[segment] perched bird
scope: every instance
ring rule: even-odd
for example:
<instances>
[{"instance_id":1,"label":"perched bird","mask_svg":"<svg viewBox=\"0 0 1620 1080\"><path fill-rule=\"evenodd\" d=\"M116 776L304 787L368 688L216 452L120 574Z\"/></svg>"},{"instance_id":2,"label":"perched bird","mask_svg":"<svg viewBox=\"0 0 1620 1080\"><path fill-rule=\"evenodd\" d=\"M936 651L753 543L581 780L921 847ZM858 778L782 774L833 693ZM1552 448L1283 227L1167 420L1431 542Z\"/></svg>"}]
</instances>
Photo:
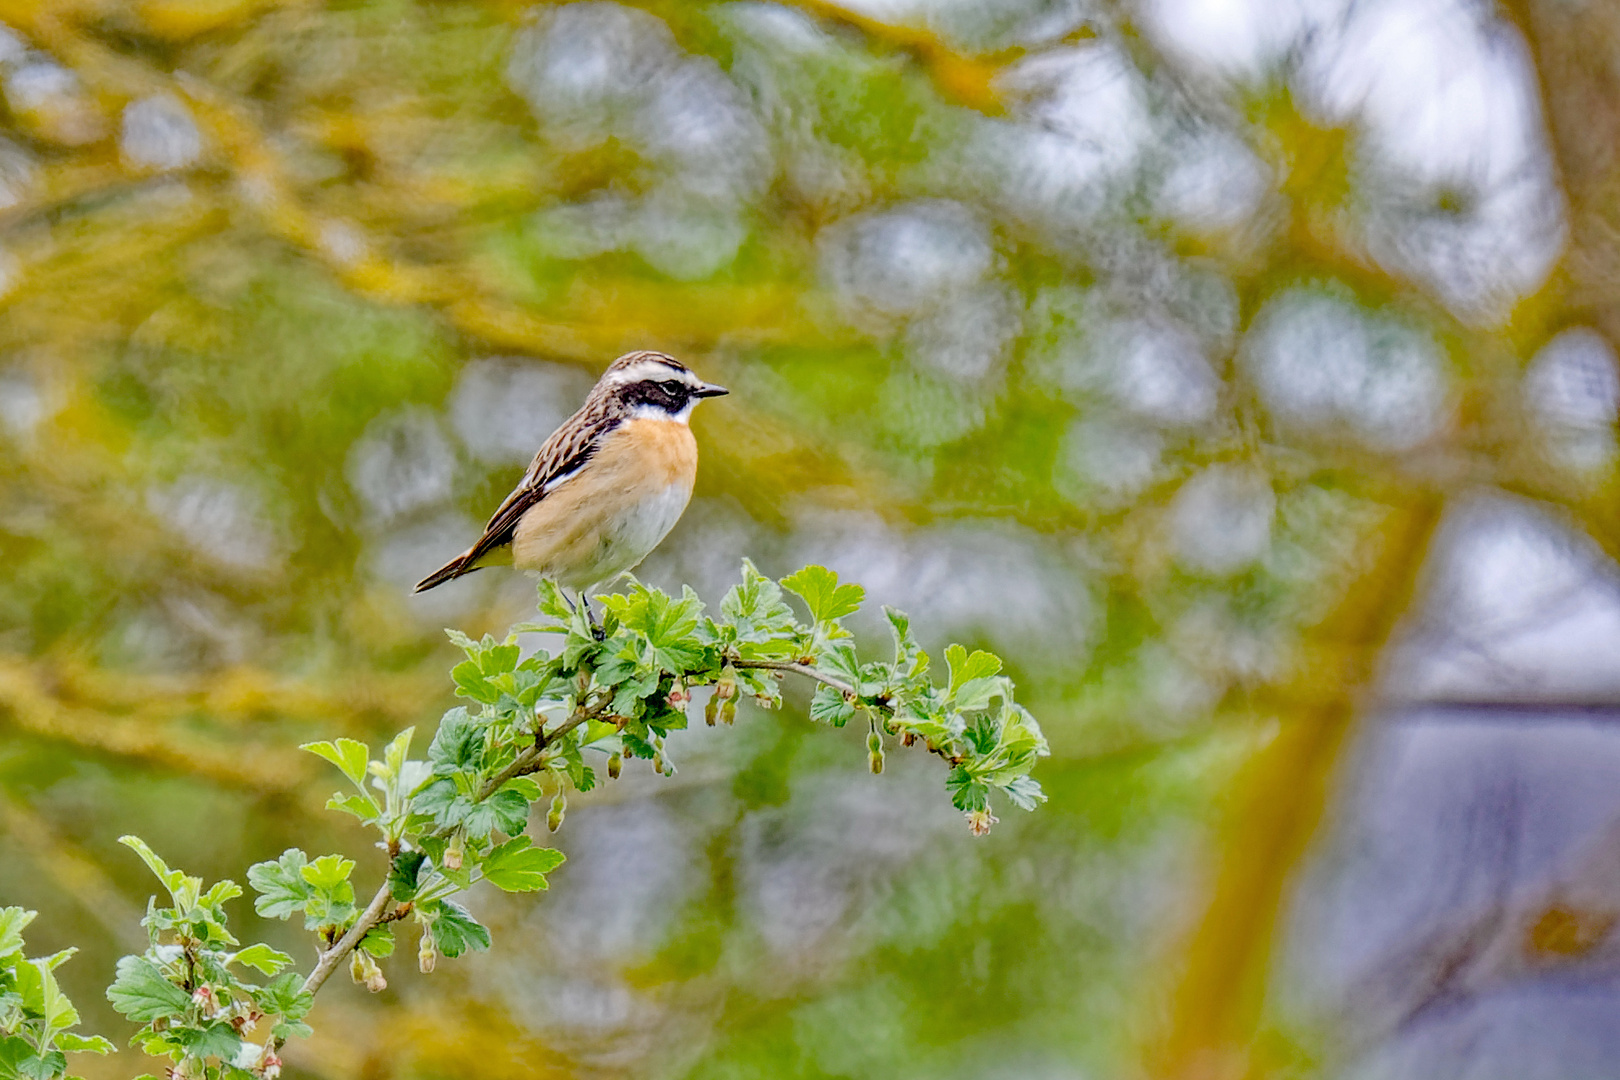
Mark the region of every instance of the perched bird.
<instances>
[{"instance_id":1,"label":"perched bird","mask_svg":"<svg viewBox=\"0 0 1620 1080\"><path fill-rule=\"evenodd\" d=\"M697 446L687 422L697 400L729 393L725 388L706 383L673 357L653 351L636 351L616 359L593 388L584 405L547 439L518 485L494 512L478 542L415 585L418 593L488 565L510 565L535 571L581 593L639 564L674 526L690 500L696 472Z\"/></svg>"}]
</instances>

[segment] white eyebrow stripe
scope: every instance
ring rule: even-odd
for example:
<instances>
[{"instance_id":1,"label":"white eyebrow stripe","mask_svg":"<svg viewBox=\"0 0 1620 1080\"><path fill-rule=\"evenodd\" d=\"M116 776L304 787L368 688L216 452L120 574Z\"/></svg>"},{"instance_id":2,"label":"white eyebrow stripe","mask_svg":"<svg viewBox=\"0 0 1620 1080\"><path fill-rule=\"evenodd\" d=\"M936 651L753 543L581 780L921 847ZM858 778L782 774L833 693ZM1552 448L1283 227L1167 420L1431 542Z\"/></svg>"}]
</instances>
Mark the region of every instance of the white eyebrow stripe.
<instances>
[{"instance_id":1,"label":"white eyebrow stripe","mask_svg":"<svg viewBox=\"0 0 1620 1080\"><path fill-rule=\"evenodd\" d=\"M624 385L641 381L673 378L691 385L694 377L687 371L677 369L662 361L654 359L646 359L609 374L606 381L615 385Z\"/></svg>"}]
</instances>

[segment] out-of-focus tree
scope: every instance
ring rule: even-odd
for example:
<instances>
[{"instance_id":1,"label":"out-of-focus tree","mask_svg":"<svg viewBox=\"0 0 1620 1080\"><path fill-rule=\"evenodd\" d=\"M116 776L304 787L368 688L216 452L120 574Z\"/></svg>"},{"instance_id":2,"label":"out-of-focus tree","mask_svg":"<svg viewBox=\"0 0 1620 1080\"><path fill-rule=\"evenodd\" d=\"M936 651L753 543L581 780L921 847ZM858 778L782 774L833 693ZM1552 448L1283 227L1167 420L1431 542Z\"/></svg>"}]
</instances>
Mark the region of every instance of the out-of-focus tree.
<instances>
[{"instance_id":1,"label":"out-of-focus tree","mask_svg":"<svg viewBox=\"0 0 1620 1080\"><path fill-rule=\"evenodd\" d=\"M61 975L82 1005L129 940L129 905L147 890L113 844L132 829L212 880L274 855L318 823L326 787L292 749L304 740L389 733L443 710L441 625L502 629L530 604L529 584L493 570L415 599L407 586L460 547L607 360L630 347L671 350L735 394L700 417L700 496L646 575L717 596L743 553L774 569L827 560L944 634L1000 646L1035 699L1052 745L1051 813L1008 829L1001 848L957 846L900 777L884 790L803 742L803 721L756 718L725 748L696 734L680 780L627 784L576 807L579 850L544 901L478 897L479 914L526 948L377 1002L322 1002L345 1018L287 1060L314 1075L520 1074L900 1076L992 1072L1213 1077L1338 1067L1337 1018L1302 1020L1266 1000L1285 911L1361 718L1376 702L1522 696L1531 680L1460 687L1447 649L1494 626L1469 566L1505 558L1515 530L1620 557L1615 210L1620 28L1605 5L1424 3L824 3L443 3L426 0L0 0L0 508L1 902L40 909L32 939L87 948ZM1603 888L1588 903L1528 894L1466 956L1501 973L1591 954Z\"/></svg>"}]
</instances>

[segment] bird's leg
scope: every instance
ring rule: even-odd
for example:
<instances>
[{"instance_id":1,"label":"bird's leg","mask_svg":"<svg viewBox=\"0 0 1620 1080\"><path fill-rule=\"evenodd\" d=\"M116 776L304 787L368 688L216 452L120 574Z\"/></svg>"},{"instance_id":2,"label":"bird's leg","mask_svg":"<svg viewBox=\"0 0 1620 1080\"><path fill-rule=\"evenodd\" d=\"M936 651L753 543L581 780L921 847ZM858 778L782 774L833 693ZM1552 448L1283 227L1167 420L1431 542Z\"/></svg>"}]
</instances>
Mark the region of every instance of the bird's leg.
<instances>
[{"instance_id":1,"label":"bird's leg","mask_svg":"<svg viewBox=\"0 0 1620 1080\"><path fill-rule=\"evenodd\" d=\"M583 606L592 635L597 642L605 639L605 632L596 620L587 589L580 589L579 594L580 604Z\"/></svg>"}]
</instances>

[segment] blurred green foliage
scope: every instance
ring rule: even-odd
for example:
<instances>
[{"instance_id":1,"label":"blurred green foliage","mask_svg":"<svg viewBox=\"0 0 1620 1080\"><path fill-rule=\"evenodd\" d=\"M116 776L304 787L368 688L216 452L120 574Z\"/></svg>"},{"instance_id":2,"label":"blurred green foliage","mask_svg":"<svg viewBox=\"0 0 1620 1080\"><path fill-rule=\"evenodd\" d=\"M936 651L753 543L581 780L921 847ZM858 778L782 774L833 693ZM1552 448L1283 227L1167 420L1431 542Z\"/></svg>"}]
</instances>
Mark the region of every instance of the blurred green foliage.
<instances>
[{"instance_id":1,"label":"blurred green foliage","mask_svg":"<svg viewBox=\"0 0 1620 1080\"><path fill-rule=\"evenodd\" d=\"M213 881L305 850L362 852L363 829L321 813L328 788L299 744L377 743L450 707L442 626L503 634L532 604L528 581L496 569L414 599L407 586L463 545L602 366L627 348L665 348L734 394L699 416L699 498L643 576L715 603L742 555L772 572L823 561L915 616L928 650L961 639L954 675L993 647L1038 715L1053 755L1040 766L1049 806L976 847L910 762L869 777L856 733L807 739L808 724L875 704L868 652L838 654L856 695L791 696L783 715L744 714L731 740L671 734L678 779L638 777L569 799L568 860L544 898L473 891L469 910L510 946L429 980L397 979L373 1001L334 986L312 1039L287 1047L287 1072L313 1076L757 1076L1122 1075L1148 1059L1168 1074L1254 1029L1270 928L1340 742L1276 734L1342 730L1427 551L1438 492L1491 483L1565 509L1615 551L1613 424L1584 459L1552 453L1521 376L1547 338L1573 320L1566 280L1459 256L1435 270L1408 250L1436 228L1506 232L1461 180L1414 175L1358 121L1314 112L1287 61L1228 84L1179 61L1126 5L950 4L906 27L821 3L508 4L394 0L5 0L0 3L0 562L0 902L41 910L34 939L86 953L61 976L93 1028L125 1042L131 1026L100 1002L119 956L156 945L129 935L150 888L115 840L128 832ZM232 932L307 960L299 929L237 901ZM1317 1032L1273 1031L1279 1058L1309 1061ZM954 778L959 806L978 810L989 766ZM81 1066L94 1077L130 1074L122 1053ZM650 592L606 601L623 626ZM1516 211L1517 229L1558 237L1552 223ZM1190 935L1206 908L1233 920Z\"/></svg>"}]
</instances>

